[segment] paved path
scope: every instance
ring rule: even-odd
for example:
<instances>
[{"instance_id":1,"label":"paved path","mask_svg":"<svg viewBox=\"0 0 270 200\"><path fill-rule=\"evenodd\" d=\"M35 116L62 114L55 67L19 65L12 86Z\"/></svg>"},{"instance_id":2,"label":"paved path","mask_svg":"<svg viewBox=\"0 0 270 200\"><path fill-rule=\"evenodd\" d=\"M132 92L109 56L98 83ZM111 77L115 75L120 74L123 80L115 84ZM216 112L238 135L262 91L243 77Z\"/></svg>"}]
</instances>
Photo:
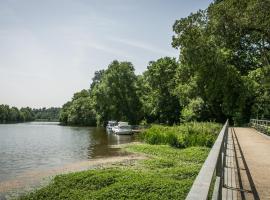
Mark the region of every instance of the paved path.
<instances>
[{"instance_id":1,"label":"paved path","mask_svg":"<svg viewBox=\"0 0 270 200\"><path fill-rule=\"evenodd\" d=\"M270 137L263 135L259 133L254 129L250 128L234 128L236 136L237 136L240 146L242 150L251 175L257 190L259 196L261 200L270 200ZM246 179L242 181L247 181Z\"/></svg>"}]
</instances>

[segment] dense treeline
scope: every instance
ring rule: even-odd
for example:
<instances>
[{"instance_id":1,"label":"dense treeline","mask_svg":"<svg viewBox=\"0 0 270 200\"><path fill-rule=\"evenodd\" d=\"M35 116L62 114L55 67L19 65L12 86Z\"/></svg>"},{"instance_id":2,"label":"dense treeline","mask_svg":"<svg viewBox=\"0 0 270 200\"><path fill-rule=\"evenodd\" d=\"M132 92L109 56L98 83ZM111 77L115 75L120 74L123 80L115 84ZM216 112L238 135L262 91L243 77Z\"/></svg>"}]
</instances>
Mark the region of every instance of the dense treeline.
<instances>
[{"instance_id":1,"label":"dense treeline","mask_svg":"<svg viewBox=\"0 0 270 200\"><path fill-rule=\"evenodd\" d=\"M35 109L34 109L27 107L19 109L16 107L10 107L7 105L2 105L4 104L0 105L0 123L9 123L24 122L37 120L50 121L58 121L59 119L60 108L54 108L54 107L46 109L47 108Z\"/></svg>"},{"instance_id":2,"label":"dense treeline","mask_svg":"<svg viewBox=\"0 0 270 200\"><path fill-rule=\"evenodd\" d=\"M4 104L0 105L0 123L18 122L23 122L30 121L34 120L34 116L32 112L31 108L28 107L19 109L15 107L10 107L7 105L2 105Z\"/></svg>"},{"instance_id":3,"label":"dense treeline","mask_svg":"<svg viewBox=\"0 0 270 200\"><path fill-rule=\"evenodd\" d=\"M59 117L60 111L61 108L56 107L52 107L48 108L42 107L44 108L34 109L36 108L32 109L32 110L34 117L35 120L42 121L59 121Z\"/></svg>"},{"instance_id":4,"label":"dense treeline","mask_svg":"<svg viewBox=\"0 0 270 200\"><path fill-rule=\"evenodd\" d=\"M236 124L246 123L251 117L260 118L270 118L270 112L270 14L270 2L266 0L216 0L205 10L201 10L175 22L173 26L174 35L172 39L172 47L179 49L179 59L166 57L150 62L146 70L142 75L136 76L133 65L129 62L113 61L106 70L96 72L89 90L84 90L75 94L72 100L64 105L59 120L64 124L95 125L102 125L109 119L126 120L131 123L148 122L154 122L172 124L182 121L201 121L210 120L224 122L227 117Z\"/></svg>"}]
</instances>

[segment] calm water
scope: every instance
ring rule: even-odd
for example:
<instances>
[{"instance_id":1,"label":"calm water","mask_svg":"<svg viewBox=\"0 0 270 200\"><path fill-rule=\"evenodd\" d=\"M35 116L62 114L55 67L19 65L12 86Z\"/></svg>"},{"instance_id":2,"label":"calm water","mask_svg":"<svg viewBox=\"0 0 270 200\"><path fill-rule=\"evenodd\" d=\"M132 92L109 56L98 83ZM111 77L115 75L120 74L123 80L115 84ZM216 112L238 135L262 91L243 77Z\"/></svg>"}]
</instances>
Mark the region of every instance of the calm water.
<instances>
[{"instance_id":1,"label":"calm water","mask_svg":"<svg viewBox=\"0 0 270 200\"><path fill-rule=\"evenodd\" d=\"M60 126L56 123L42 122L30 122L32 123L10 124L0 125L0 182L14 179L20 174L34 170L44 170L79 161L89 160L90 158L105 157L119 154L119 150L109 146L112 145L127 143L134 140L134 136L119 136L112 134L107 134L104 128L78 127L68 127Z\"/></svg>"}]
</instances>

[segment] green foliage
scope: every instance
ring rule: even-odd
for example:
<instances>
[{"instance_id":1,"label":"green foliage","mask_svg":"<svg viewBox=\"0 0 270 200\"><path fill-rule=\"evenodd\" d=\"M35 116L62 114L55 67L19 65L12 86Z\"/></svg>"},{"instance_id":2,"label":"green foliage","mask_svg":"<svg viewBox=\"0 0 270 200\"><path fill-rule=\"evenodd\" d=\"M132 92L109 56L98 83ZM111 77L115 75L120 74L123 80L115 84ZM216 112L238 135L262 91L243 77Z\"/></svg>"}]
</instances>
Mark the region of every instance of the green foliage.
<instances>
[{"instance_id":1,"label":"green foliage","mask_svg":"<svg viewBox=\"0 0 270 200\"><path fill-rule=\"evenodd\" d=\"M212 34L219 40L221 45L233 52L231 56L230 63L237 67L241 74L248 74L249 71L254 70L258 67L261 67L265 65L269 65L270 54L269 50L270 40L269 30L270 20L270 15L269 11L270 7L270 2L266 0L227 0L225 1L219 1L209 6L208 10Z\"/></svg>"},{"instance_id":2,"label":"green foliage","mask_svg":"<svg viewBox=\"0 0 270 200\"><path fill-rule=\"evenodd\" d=\"M133 124L139 123L141 119L141 105L138 94L137 76L135 74L133 65L129 62L123 62L113 61L109 66L107 70L104 71L102 76L98 83L95 84L90 92L94 103L94 107L97 114L98 124L105 124L105 122L112 119L120 121L127 121Z\"/></svg>"},{"instance_id":3,"label":"green foliage","mask_svg":"<svg viewBox=\"0 0 270 200\"><path fill-rule=\"evenodd\" d=\"M89 91L85 90L74 94L72 101L68 102L64 104L60 115L60 120L62 124L71 125L88 125L92 126L97 125L105 125L106 122L112 119L120 121L127 121L133 124L137 124L141 119L141 103L139 99L138 92L137 77L134 73L134 68L132 64L128 62L123 62L113 61L106 70L97 71L94 78Z\"/></svg>"},{"instance_id":4,"label":"green foliage","mask_svg":"<svg viewBox=\"0 0 270 200\"><path fill-rule=\"evenodd\" d=\"M22 200L31 200L76 199L124 199L185 199L185 198L209 151L209 148L199 147L194 147L181 150L163 145L157 145L137 144L128 146L127 151L146 154L149 159L134 163L133 165L117 165L113 168L97 169L57 176L54 179L49 185L41 189L20 198Z\"/></svg>"},{"instance_id":5,"label":"green foliage","mask_svg":"<svg viewBox=\"0 0 270 200\"><path fill-rule=\"evenodd\" d=\"M252 117L254 118L258 118L262 119L266 118L270 118L270 65L268 66L262 67L250 72L248 76L249 80L251 81L251 85L253 93L255 94L255 98L253 99L252 112Z\"/></svg>"},{"instance_id":6,"label":"green foliage","mask_svg":"<svg viewBox=\"0 0 270 200\"><path fill-rule=\"evenodd\" d=\"M45 108L36 109L32 109L32 111L34 115L35 120L44 121L57 121L59 120L59 116L60 112L61 109L56 107L47 108L43 107Z\"/></svg>"},{"instance_id":7,"label":"green foliage","mask_svg":"<svg viewBox=\"0 0 270 200\"><path fill-rule=\"evenodd\" d=\"M113 119L127 121L134 124L144 120L148 123L178 124L180 120L187 121L215 121L224 123L227 118L239 125L247 123L251 117L270 118L269 94L270 38L269 30L270 24L270 2L265 0L216 0L205 10L200 10L174 22L173 28L174 34L171 45L179 50L179 59L166 57L149 62L147 69L142 75L135 76L133 64L126 62L113 61L106 70L101 70L96 72L90 87L90 96L93 107L93 114L97 124L104 125L106 121ZM78 120L75 116L71 123L67 119L70 114L68 106L64 104L62 118L65 124L77 124ZM74 112L79 112L77 108L73 108Z\"/></svg>"},{"instance_id":8,"label":"green foliage","mask_svg":"<svg viewBox=\"0 0 270 200\"><path fill-rule=\"evenodd\" d=\"M154 125L150 128L145 131L141 134L141 139L147 143L152 144L168 144L173 147L182 148L193 146L202 146L211 147L215 141L217 136L221 129L220 124L207 122L192 122L188 123L185 123L179 126L174 126L170 127L168 126Z\"/></svg>"},{"instance_id":9,"label":"green foliage","mask_svg":"<svg viewBox=\"0 0 270 200\"><path fill-rule=\"evenodd\" d=\"M144 112L149 122L158 121L156 122L162 123L173 124L179 122L180 108L179 101L177 97L174 93L175 83L174 79L176 71L178 67L178 64L174 58L164 57L166 58L161 58L156 61L149 62L149 65L144 73L142 78L141 97Z\"/></svg>"},{"instance_id":10,"label":"green foliage","mask_svg":"<svg viewBox=\"0 0 270 200\"><path fill-rule=\"evenodd\" d=\"M33 121L34 119L35 118L31 108L28 107L19 109L15 107L10 108L8 105L2 105L4 104L0 105L0 123L13 123L20 122Z\"/></svg>"},{"instance_id":11,"label":"green foliage","mask_svg":"<svg viewBox=\"0 0 270 200\"><path fill-rule=\"evenodd\" d=\"M11 107L11 108L7 105L0 105L0 123L10 123L23 122L32 121L36 120L57 121L59 117L60 108L51 108L45 109L47 108L37 109L32 109L28 107L22 108L19 111L19 109L15 107Z\"/></svg>"},{"instance_id":12,"label":"green foliage","mask_svg":"<svg viewBox=\"0 0 270 200\"><path fill-rule=\"evenodd\" d=\"M197 99L192 99L187 106L182 109L181 115L182 121L186 122L190 121L194 121L199 120L199 118L203 109L204 103L202 99L200 98L195 98Z\"/></svg>"},{"instance_id":13,"label":"green foliage","mask_svg":"<svg viewBox=\"0 0 270 200\"><path fill-rule=\"evenodd\" d=\"M88 91L86 90L82 90L81 92L75 93L73 97L71 102L66 103L63 107L60 114L60 122L65 125L69 124L70 125L91 126L95 126L96 124L96 113L94 109L93 102Z\"/></svg>"},{"instance_id":14,"label":"green foliage","mask_svg":"<svg viewBox=\"0 0 270 200\"><path fill-rule=\"evenodd\" d=\"M184 108L182 112L182 117L191 118L195 116L191 105L197 98L201 98L204 103L203 108L199 114L195 113L198 120L214 119L223 123L226 118L233 119L235 123L244 123L248 121L251 115L254 115L252 109L254 103L254 99L258 99L260 95L250 86L250 82L246 76L253 71L261 68L266 65L269 65L270 48L270 41L268 28L270 24L269 15L269 10L270 4L268 1L242 0L228 0L224 1L217 1L209 6L207 10L194 13L187 17L176 21L173 27L174 33L172 45L180 50L180 67L177 72L176 80L177 84L175 92Z\"/></svg>"}]
</instances>

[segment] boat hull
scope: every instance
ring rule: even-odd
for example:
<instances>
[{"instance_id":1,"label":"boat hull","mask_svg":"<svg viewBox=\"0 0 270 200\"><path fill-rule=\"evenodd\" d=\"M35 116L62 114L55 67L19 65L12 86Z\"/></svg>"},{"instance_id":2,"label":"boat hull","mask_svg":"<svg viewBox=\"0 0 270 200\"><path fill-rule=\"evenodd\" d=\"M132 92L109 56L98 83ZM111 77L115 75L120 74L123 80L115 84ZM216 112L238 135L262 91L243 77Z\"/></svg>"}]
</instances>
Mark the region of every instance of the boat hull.
<instances>
[{"instance_id":1,"label":"boat hull","mask_svg":"<svg viewBox=\"0 0 270 200\"><path fill-rule=\"evenodd\" d=\"M114 130L114 133L118 135L129 135L133 134L132 131L133 130Z\"/></svg>"}]
</instances>

